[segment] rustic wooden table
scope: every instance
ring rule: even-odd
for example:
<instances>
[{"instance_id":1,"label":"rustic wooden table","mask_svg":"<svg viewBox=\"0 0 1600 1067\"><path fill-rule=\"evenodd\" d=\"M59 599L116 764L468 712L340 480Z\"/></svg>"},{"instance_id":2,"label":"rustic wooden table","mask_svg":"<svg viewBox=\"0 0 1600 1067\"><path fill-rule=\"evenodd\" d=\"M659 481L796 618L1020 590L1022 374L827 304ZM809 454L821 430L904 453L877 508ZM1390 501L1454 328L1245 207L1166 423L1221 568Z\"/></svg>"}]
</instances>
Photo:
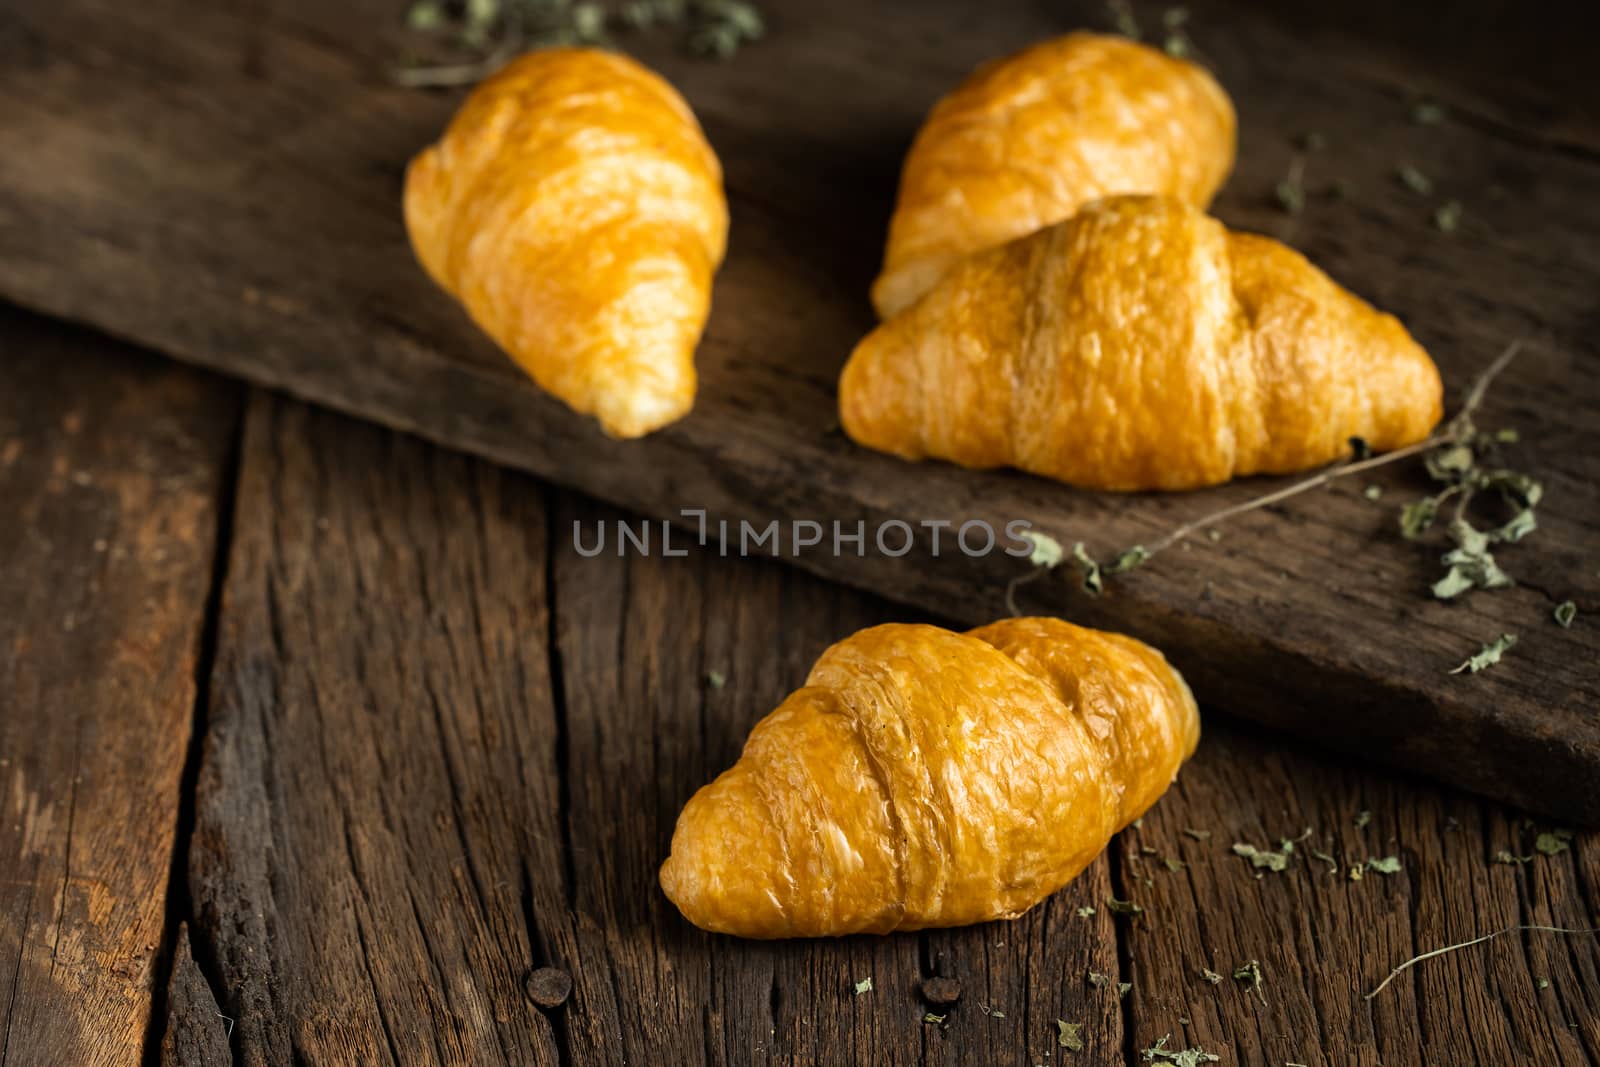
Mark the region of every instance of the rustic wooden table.
<instances>
[{"instance_id":1,"label":"rustic wooden table","mask_svg":"<svg viewBox=\"0 0 1600 1067\"><path fill-rule=\"evenodd\" d=\"M1011 555L938 552L924 521L985 521L998 531L1018 517L1103 559L1266 491L1258 478L1192 494L1089 494L1018 474L905 462L855 446L838 430L835 384L845 357L874 321L865 294L877 264L905 146L935 100L980 62L1071 29L1110 28L1106 0L762 0L774 32L726 64L695 59L664 33L618 39L684 91L723 162L733 224L697 366L702 385L691 416L639 441L613 441L534 386L415 265L397 209L406 159L437 135L463 94L402 89L384 75L408 43L386 39L409 0L12 0L0 29L0 299L91 326L166 354L518 468L658 520L698 506L733 524L821 520L919 526L909 555L805 550L789 557L815 573L978 626L1005 611L1005 587L1027 567ZM1198 536L1088 596L1067 566L1018 590L1021 608L1133 633L1161 647L1200 693L1223 693L1238 716L1561 819L1600 823L1600 582L1593 549L1600 536L1600 197L1600 83L1592 68L1600 4L1568 13L1501 0L1425 5L1359 0L1323 5L1193 0L1194 45L1238 106L1240 154L1214 210L1227 225L1283 238L1360 295L1399 314L1438 361L1454 409L1472 380L1514 339L1528 344L1478 412L1483 428L1521 433L1504 461L1541 479L1537 536L1498 555L1516 586L1441 602L1427 595L1449 545L1443 528L1414 543L1396 535L1399 510L1431 487L1420 461L1373 472L1378 502L1359 478L1230 520L1220 541ZM1507 631L1521 641L1496 669L1464 679L1448 670ZM1292 216L1273 193L1298 173L1306 205ZM1147 36L1161 23L1162 5L1140 0ZM1580 623L1557 627L1551 609L1574 602ZM1396 177L1404 166L1428 177L1426 196ZM1454 201L1463 209L1450 233L1433 220ZM1422 101L1445 112L1431 124L1413 118Z\"/></svg>"},{"instance_id":2,"label":"rustic wooden table","mask_svg":"<svg viewBox=\"0 0 1600 1067\"><path fill-rule=\"evenodd\" d=\"M749 726L793 687L822 647L858 626L907 612L780 565L713 558L580 558L571 525L617 513L522 475L189 369L56 322L0 309L0 806L0 1064L757 1063L1133 1064L1165 1034L1170 1049L1204 1048L1228 1065L1600 1062L1600 939L1526 931L1422 961L1369 1000L1390 969L1416 955L1520 924L1588 928L1600 921L1600 838L1563 835L1510 809L1323 755L1207 711L1205 741L1169 795L1072 885L1018 922L891 937L765 945L704 935L680 920L654 883L679 805L734 757ZM1236 841L1274 848L1294 840L1285 870L1259 870L1231 850ZM954 1005L929 1005L923 983L937 975L960 983ZM552 999L544 967L570 975L570 996ZM1081 1026L1082 1051L1062 1047L1058 1020ZM1112 914L1111 898L1138 903L1139 915ZM1260 983L1233 977L1255 963Z\"/></svg>"}]
</instances>

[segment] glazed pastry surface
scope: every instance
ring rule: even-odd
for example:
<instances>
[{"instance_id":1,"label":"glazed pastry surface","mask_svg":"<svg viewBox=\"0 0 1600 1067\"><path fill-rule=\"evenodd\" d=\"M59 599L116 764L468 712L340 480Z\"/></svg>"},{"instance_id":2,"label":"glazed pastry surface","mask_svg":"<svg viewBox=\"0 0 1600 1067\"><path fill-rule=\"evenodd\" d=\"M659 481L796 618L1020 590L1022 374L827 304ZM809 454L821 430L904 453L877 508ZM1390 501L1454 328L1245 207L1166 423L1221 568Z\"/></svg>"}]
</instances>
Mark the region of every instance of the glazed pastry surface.
<instances>
[{"instance_id":1,"label":"glazed pastry surface","mask_svg":"<svg viewBox=\"0 0 1600 1067\"><path fill-rule=\"evenodd\" d=\"M1264 237L1227 231L1218 221L1173 199L1117 196L1088 206L1072 219L966 260L912 308L880 326L859 344L842 373L839 394L842 427L857 443L910 459L943 458L974 469L1010 466L1079 486L1109 490L1186 489L1217 484L1238 475L1302 471L1349 455L1352 435L1383 451L1423 440L1442 417L1442 388L1437 368L1399 322L1338 286L1295 251Z\"/></svg>"},{"instance_id":2,"label":"glazed pastry surface","mask_svg":"<svg viewBox=\"0 0 1600 1067\"><path fill-rule=\"evenodd\" d=\"M885 319L908 306L967 254L1015 239L1073 215L1084 203L1114 194L1166 194L1203 209L1233 168L1236 119L1229 97L1203 68L1119 36L1072 33L984 65L933 107L905 161L882 272L873 288L873 304Z\"/></svg>"},{"instance_id":3,"label":"glazed pastry surface","mask_svg":"<svg viewBox=\"0 0 1600 1067\"><path fill-rule=\"evenodd\" d=\"M685 102L665 81L627 57L599 50L559 48L534 51L514 61L473 90L438 143L417 155L407 171L403 209L411 242L425 269L537 383L579 412L596 415L607 434L628 438L648 433L688 413L697 387L693 355L709 312L712 277L724 254L728 217L718 161Z\"/></svg>"},{"instance_id":4,"label":"glazed pastry surface","mask_svg":"<svg viewBox=\"0 0 1600 1067\"><path fill-rule=\"evenodd\" d=\"M1188 687L1157 651L1135 640L1046 618L1009 619L962 634L927 625L888 624L861 631L826 650L801 688L755 726L737 763L687 802L659 877L666 894L689 920L704 929L755 938L812 937L957 925L1017 916L1069 882L1103 850L1112 835L1158 799L1198 741L1198 713Z\"/></svg>"}]
</instances>

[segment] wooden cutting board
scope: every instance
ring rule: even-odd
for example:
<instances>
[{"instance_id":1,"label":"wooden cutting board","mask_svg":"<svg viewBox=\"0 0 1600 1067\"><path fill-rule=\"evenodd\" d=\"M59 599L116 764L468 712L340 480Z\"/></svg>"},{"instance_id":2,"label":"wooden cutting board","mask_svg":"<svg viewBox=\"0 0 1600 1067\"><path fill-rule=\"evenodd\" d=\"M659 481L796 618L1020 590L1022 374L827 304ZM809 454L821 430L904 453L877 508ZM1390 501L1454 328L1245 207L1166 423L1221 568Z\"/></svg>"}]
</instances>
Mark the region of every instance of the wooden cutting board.
<instances>
[{"instance_id":1,"label":"wooden cutting board","mask_svg":"<svg viewBox=\"0 0 1600 1067\"><path fill-rule=\"evenodd\" d=\"M1117 496L1080 492L1021 475L908 464L856 448L835 429L834 380L853 344L873 323L865 295L879 258L900 159L925 109L979 61L1055 33L1109 22L1098 4L797 1L770 5L771 37L724 64L692 59L657 41L633 47L684 90L725 163L734 229L700 360L703 387L693 416L641 442L619 443L539 393L428 282L409 256L397 205L404 162L440 130L460 95L397 89L385 80L403 1L254 0L195 5L168 0L15 0L0 32L0 295L190 360L514 465L661 519L695 507L731 521L985 520L998 528L1017 518L1104 556L1276 485L1260 479L1193 494ZM1600 143L1593 77L1579 64L1589 28L1496 17L1510 6L1478 3L1443 20L1377 5L1286 12L1223 2L1192 6L1191 34L1240 109L1241 159L1215 210L1229 224L1286 238L1358 293L1399 314L1440 362L1451 398L1513 338L1531 347L1491 392L1481 424L1520 431L1514 461L1547 484L1538 533L1500 555L1518 587L1441 604L1427 596L1443 547L1399 538L1394 513L1428 485L1416 464L1385 469L1377 503L1358 480L1255 512L1117 579L1099 599L1086 596L1064 570L1021 590L1022 607L1131 632L1166 649L1206 705L1565 818L1600 823L1600 556L1596 556L1600 326ZM804 552L801 566L973 624L1002 614L1004 588L1027 564L1000 554L970 559L924 535L908 557ZM1272 197L1304 133L1327 143L1305 159L1306 211L1291 218ZM1498 667L1474 676L1446 672L1503 631L1521 639ZM1402 163L1433 176L1437 192L1423 197L1395 179ZM1430 220L1445 199L1462 201L1460 229L1447 235ZM1412 105L1426 95L1448 109L1442 124L1412 122ZM1571 630L1551 622L1552 606L1570 598L1579 608Z\"/></svg>"}]
</instances>

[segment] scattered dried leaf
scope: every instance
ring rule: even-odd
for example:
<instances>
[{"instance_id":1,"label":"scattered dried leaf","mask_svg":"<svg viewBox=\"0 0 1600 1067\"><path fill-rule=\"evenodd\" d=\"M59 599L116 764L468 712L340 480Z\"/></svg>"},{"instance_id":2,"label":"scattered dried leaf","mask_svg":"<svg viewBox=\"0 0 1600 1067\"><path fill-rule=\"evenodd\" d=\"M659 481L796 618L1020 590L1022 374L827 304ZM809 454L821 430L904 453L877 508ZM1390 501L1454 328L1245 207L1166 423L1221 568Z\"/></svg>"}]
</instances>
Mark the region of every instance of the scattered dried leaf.
<instances>
[{"instance_id":1,"label":"scattered dried leaf","mask_svg":"<svg viewBox=\"0 0 1600 1067\"><path fill-rule=\"evenodd\" d=\"M1540 833L1535 840L1535 850L1541 854L1548 856L1554 856L1568 850L1573 835L1570 830L1558 829L1550 832Z\"/></svg>"},{"instance_id":2,"label":"scattered dried leaf","mask_svg":"<svg viewBox=\"0 0 1600 1067\"><path fill-rule=\"evenodd\" d=\"M1262 989L1263 977L1258 960L1252 959L1233 970L1232 976L1235 980L1244 983L1248 991L1253 991L1264 1006L1266 1003Z\"/></svg>"},{"instance_id":3,"label":"scattered dried leaf","mask_svg":"<svg viewBox=\"0 0 1600 1067\"><path fill-rule=\"evenodd\" d=\"M1464 672L1477 673L1500 662L1505 652L1514 646L1518 639L1515 634L1503 633L1492 642L1484 645L1477 654L1470 657L1449 673L1456 674Z\"/></svg>"},{"instance_id":4,"label":"scattered dried leaf","mask_svg":"<svg viewBox=\"0 0 1600 1067\"><path fill-rule=\"evenodd\" d=\"M1286 869L1293 847L1286 851L1263 849L1246 842L1235 842L1231 847L1233 853L1247 859L1254 868L1280 872Z\"/></svg>"},{"instance_id":5,"label":"scattered dried leaf","mask_svg":"<svg viewBox=\"0 0 1600 1067\"><path fill-rule=\"evenodd\" d=\"M1168 1034L1157 1040L1154 1045L1141 1051L1144 1062L1155 1062L1159 1060L1180 1067L1198 1067L1203 1063L1220 1062L1220 1056L1195 1047L1182 1050L1168 1050L1166 1045L1172 1035Z\"/></svg>"}]
</instances>

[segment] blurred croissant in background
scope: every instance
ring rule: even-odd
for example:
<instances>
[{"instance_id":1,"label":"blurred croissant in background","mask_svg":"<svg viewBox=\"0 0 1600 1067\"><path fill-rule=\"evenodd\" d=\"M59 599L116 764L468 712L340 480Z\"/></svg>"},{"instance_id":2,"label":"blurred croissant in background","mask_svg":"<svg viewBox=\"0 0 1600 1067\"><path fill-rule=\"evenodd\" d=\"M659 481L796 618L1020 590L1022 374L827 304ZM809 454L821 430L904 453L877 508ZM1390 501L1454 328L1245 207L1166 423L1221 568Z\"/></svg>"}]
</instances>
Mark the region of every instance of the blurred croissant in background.
<instances>
[{"instance_id":1,"label":"blurred croissant in background","mask_svg":"<svg viewBox=\"0 0 1600 1067\"><path fill-rule=\"evenodd\" d=\"M596 415L606 433L627 439L648 433L687 414L696 394L694 352L709 313L712 277L724 254L728 219L719 163L685 101L664 80L625 56L592 49L557 48L532 52L512 62L473 91L439 142L414 158L407 172L404 205L407 228L416 254L432 277L464 304L471 317L544 388L581 413Z\"/></svg>"},{"instance_id":2,"label":"blurred croissant in background","mask_svg":"<svg viewBox=\"0 0 1600 1067\"><path fill-rule=\"evenodd\" d=\"M872 289L873 304L884 319L910 305L967 254L1020 237L1071 216L1085 203L1113 194L1161 194L1204 209L1232 169L1237 121L1226 93L1205 69L1122 37L1079 32L1047 41L982 66L936 105L915 138L904 165L882 271Z\"/></svg>"},{"instance_id":3,"label":"blurred croissant in background","mask_svg":"<svg viewBox=\"0 0 1600 1067\"><path fill-rule=\"evenodd\" d=\"M1337 285L1294 250L1268 238L1229 231L1219 222L1175 199L1119 196L1089 205L1072 219L964 260L913 307L881 325L859 344L842 373L839 390L841 425L855 442L909 459L936 457L974 468L1010 466L1079 486L1109 490L1184 489L1213 485L1244 474L1299 472L1349 455L1349 438L1359 437L1379 451L1423 441L1442 416L1442 386L1436 366L1400 323Z\"/></svg>"}]
</instances>

